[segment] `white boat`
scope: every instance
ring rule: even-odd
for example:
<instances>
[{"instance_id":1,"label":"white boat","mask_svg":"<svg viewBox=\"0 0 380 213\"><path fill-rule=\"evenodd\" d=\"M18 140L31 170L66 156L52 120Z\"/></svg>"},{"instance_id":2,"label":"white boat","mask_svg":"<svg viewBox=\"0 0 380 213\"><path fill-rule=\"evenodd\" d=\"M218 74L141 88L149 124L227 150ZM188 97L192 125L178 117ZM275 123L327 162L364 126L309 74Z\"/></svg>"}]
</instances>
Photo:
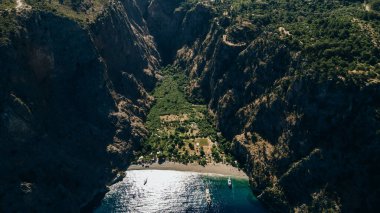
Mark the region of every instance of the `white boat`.
<instances>
[{"instance_id":1,"label":"white boat","mask_svg":"<svg viewBox=\"0 0 380 213\"><path fill-rule=\"evenodd\" d=\"M232 188L232 182L230 176L228 179L228 187L231 188Z\"/></svg>"},{"instance_id":2,"label":"white boat","mask_svg":"<svg viewBox=\"0 0 380 213\"><path fill-rule=\"evenodd\" d=\"M212 202L210 192L209 188L206 188L206 200L209 207L211 204L211 200Z\"/></svg>"}]
</instances>

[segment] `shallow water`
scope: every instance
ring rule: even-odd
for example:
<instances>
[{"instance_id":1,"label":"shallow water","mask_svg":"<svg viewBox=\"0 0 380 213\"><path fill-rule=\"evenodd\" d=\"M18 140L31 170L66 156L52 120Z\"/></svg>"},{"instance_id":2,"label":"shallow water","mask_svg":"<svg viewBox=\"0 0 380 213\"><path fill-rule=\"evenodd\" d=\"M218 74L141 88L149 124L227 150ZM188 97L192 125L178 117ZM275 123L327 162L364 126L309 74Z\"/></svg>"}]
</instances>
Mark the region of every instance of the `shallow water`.
<instances>
[{"instance_id":1,"label":"shallow water","mask_svg":"<svg viewBox=\"0 0 380 213\"><path fill-rule=\"evenodd\" d=\"M111 212L237 212L241 213L246 212L265 212L261 205L253 195L248 184L248 180L232 178L233 186L231 190L227 185L227 176L210 176L198 173L174 171L162 170L135 170L126 172L126 176L123 181L111 186L110 190L105 196L100 205L95 211L96 213ZM212 203L211 207L207 207L205 196L205 188L209 186L212 199ZM144 186L144 182L147 177L147 182Z\"/></svg>"}]
</instances>

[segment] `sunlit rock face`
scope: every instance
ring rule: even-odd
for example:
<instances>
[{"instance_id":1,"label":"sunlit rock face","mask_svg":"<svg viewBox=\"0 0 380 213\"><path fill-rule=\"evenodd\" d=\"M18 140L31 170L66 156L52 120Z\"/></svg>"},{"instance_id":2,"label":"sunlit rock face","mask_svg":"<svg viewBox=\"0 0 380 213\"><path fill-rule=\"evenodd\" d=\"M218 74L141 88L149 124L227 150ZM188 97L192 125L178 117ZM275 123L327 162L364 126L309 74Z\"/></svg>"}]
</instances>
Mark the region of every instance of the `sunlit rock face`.
<instances>
[{"instance_id":1,"label":"sunlit rock face","mask_svg":"<svg viewBox=\"0 0 380 213\"><path fill-rule=\"evenodd\" d=\"M20 26L19 32L11 36L9 44L0 48L0 170L0 210L26 212L30 211L47 212L52 209L60 209L64 212L76 212L100 191L105 190L105 186L112 178L118 170L128 165L130 155L135 144L140 142L147 132L143 125L143 120L152 101L147 92L153 88L156 80L156 71L159 65L160 58L140 12L135 1L129 0L109 5L94 21L85 28L75 21L48 12L32 11L17 19Z\"/></svg>"}]
</instances>

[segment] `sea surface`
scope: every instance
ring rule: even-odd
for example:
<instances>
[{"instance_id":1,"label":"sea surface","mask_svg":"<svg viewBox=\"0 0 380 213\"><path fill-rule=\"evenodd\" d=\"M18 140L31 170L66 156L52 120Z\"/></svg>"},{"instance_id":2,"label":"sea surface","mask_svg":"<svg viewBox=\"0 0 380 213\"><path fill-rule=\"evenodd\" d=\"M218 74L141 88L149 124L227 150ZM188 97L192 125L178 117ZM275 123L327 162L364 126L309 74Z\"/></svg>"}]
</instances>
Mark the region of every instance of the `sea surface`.
<instances>
[{"instance_id":1,"label":"sea surface","mask_svg":"<svg viewBox=\"0 0 380 213\"><path fill-rule=\"evenodd\" d=\"M249 187L248 180L242 179L231 178L233 186L230 189L227 184L228 176L210 175L206 175L198 173L166 170L134 170L126 172L126 176L122 181L111 186L109 191L105 196L100 205L95 211L96 213L121 212L182 212L236 212L240 213L249 212L256 213L266 212L252 193ZM207 186L210 190L212 203L209 208L205 198L206 195L205 190ZM144 186L145 179L147 180Z\"/></svg>"}]
</instances>

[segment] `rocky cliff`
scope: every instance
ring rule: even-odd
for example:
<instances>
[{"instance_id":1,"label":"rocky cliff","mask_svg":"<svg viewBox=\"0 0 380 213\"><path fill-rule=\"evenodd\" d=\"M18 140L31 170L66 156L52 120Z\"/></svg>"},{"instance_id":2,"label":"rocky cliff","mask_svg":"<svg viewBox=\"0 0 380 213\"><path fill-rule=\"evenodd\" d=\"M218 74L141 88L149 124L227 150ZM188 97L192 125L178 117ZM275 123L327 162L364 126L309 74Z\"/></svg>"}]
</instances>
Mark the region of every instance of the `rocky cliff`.
<instances>
[{"instance_id":1,"label":"rocky cliff","mask_svg":"<svg viewBox=\"0 0 380 213\"><path fill-rule=\"evenodd\" d=\"M133 147L145 137L146 133L143 121L152 100L147 92L154 88L160 58L141 13L135 1L127 0L103 5L103 9L93 19L84 24L72 18L55 13L49 10L33 9L21 13L9 12L4 15L14 16L18 28L10 34L8 43L0 47L0 147L0 211L35 212L46 212L53 209L64 212L76 212L104 188L115 176L119 170L127 166Z\"/></svg>"},{"instance_id":2,"label":"rocky cliff","mask_svg":"<svg viewBox=\"0 0 380 213\"><path fill-rule=\"evenodd\" d=\"M61 209L66 212L78 211L111 180L120 169L128 165L128 159L133 149L147 134L142 122L153 99L146 93L153 89L157 78L156 71L162 58L163 64L173 63L185 70L189 78L187 92L194 101L207 103L211 114L215 115L215 122L224 136L233 141L231 150L249 175L252 189L261 201L273 212L355 212L360 211L375 212L380 199L379 173L380 85L380 50L377 45L380 15L375 11L363 9L359 1L302 1L298 0L280 1L166 1L162 0L86 1L74 5L74 13L65 6L53 7L57 1L50 4L27 0L32 7L20 7L27 12L14 11L1 12L1 17L9 22L0 22L5 39L1 36L0 59L0 157L0 209L22 211L46 211L50 209Z\"/></svg>"},{"instance_id":3,"label":"rocky cliff","mask_svg":"<svg viewBox=\"0 0 380 213\"><path fill-rule=\"evenodd\" d=\"M208 33L191 44L185 44L177 51L176 64L186 70L190 78L188 92L195 99L204 99L215 117L217 125L224 135L233 141L232 151L243 165L250 178L252 189L261 201L273 212L355 212L360 211L375 212L380 199L379 192L379 132L380 127L379 118L380 103L379 58L374 61L372 68L360 71L343 66L341 71L337 63L334 68L324 68L316 58L322 57L306 48L301 36L294 36L283 27L276 28L272 26L260 24L259 19L230 14L224 10L223 15L217 13L202 25L210 27ZM349 29L356 27L348 20L344 28ZM347 61L351 60L338 55L344 53L340 52L333 57L340 57ZM370 51L377 55L376 45ZM182 22L182 28L192 27ZM323 51L325 47L320 46L318 51ZM339 41L352 39L347 37ZM352 37L357 35L350 31Z\"/></svg>"}]
</instances>

